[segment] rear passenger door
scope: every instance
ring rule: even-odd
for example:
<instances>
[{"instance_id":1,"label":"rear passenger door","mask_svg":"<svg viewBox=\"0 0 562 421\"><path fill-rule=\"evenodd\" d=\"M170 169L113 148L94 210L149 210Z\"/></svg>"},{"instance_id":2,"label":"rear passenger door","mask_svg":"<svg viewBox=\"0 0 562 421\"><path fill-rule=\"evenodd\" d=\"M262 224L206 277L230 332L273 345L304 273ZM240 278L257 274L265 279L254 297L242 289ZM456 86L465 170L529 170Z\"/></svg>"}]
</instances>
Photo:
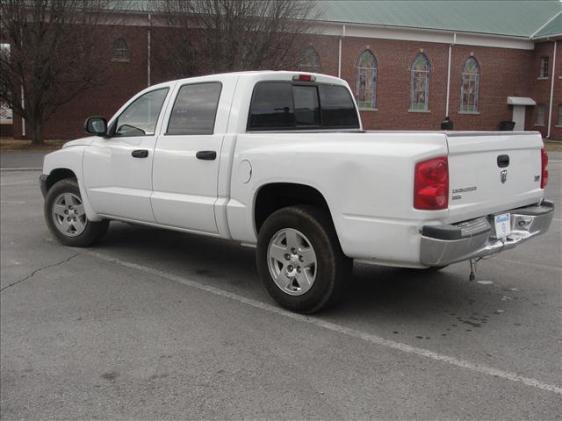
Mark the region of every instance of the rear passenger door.
<instances>
[{"instance_id":1,"label":"rear passenger door","mask_svg":"<svg viewBox=\"0 0 562 421\"><path fill-rule=\"evenodd\" d=\"M153 169L153 192L151 198L152 206L157 223L204 233L213 234L218 233L214 212L214 205L217 199L217 191L220 151L228 117L229 104L222 98L223 84L217 81L199 83L185 84L177 87L175 99L169 116L164 122L164 129L156 144Z\"/></svg>"}]
</instances>

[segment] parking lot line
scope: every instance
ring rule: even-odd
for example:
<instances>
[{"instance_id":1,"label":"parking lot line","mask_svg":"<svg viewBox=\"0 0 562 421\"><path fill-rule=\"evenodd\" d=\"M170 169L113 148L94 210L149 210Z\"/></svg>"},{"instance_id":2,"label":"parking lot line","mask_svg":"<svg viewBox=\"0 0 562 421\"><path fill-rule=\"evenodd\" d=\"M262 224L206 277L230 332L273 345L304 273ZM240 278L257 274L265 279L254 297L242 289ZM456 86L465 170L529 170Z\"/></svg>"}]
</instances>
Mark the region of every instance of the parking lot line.
<instances>
[{"instance_id":1,"label":"parking lot line","mask_svg":"<svg viewBox=\"0 0 562 421\"><path fill-rule=\"evenodd\" d=\"M281 308L214 287L197 282L183 277L162 271L146 266L126 261L100 253L86 250L84 254L131 269L137 270L213 294L230 299L255 308L325 329L374 344L437 361L447 364L494 377L522 384L542 390L562 395L562 387L546 383L536 379L523 376L516 373L503 370L442 354L426 349L386 339L382 337L322 320L318 318L289 312Z\"/></svg>"},{"instance_id":2,"label":"parking lot line","mask_svg":"<svg viewBox=\"0 0 562 421\"><path fill-rule=\"evenodd\" d=\"M558 271L558 272L562 271L562 267L557 266L543 263L538 264L538 263L527 262L518 260L514 260L501 257L493 256L494 259L497 260L508 263L513 264L519 264L521 265L535 267L539 269L545 269L549 270Z\"/></svg>"}]
</instances>

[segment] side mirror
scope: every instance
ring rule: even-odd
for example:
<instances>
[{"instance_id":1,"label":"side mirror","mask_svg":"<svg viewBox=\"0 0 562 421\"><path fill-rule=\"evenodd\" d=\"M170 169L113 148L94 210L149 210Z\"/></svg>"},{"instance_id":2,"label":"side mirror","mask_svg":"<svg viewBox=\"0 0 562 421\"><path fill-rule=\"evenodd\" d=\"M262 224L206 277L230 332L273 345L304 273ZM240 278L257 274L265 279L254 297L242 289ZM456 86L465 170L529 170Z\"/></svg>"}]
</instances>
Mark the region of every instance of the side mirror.
<instances>
[{"instance_id":1,"label":"side mirror","mask_svg":"<svg viewBox=\"0 0 562 421\"><path fill-rule=\"evenodd\" d=\"M107 120L102 117L90 117L85 120L84 128L87 133L102 137L107 135Z\"/></svg>"}]
</instances>

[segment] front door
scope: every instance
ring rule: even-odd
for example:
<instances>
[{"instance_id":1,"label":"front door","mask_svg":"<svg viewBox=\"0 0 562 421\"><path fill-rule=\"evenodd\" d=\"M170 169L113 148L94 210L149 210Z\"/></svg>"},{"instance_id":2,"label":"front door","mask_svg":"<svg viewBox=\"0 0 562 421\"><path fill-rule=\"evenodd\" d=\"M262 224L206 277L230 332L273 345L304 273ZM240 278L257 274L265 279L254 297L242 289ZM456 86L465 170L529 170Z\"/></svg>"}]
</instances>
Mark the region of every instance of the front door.
<instances>
[{"instance_id":1,"label":"front door","mask_svg":"<svg viewBox=\"0 0 562 421\"><path fill-rule=\"evenodd\" d=\"M513 120L515 123L514 130L517 131L521 131L525 130L525 106L519 105L514 105L513 108Z\"/></svg>"},{"instance_id":2,"label":"front door","mask_svg":"<svg viewBox=\"0 0 562 421\"><path fill-rule=\"evenodd\" d=\"M214 205L218 196L219 158L224 132L215 135L215 123L222 86L221 82L207 82L183 85L178 90L165 132L158 139L155 152L153 175L153 193L151 199L156 221L160 224L211 234L217 234L218 230L214 212Z\"/></svg>"},{"instance_id":3,"label":"front door","mask_svg":"<svg viewBox=\"0 0 562 421\"><path fill-rule=\"evenodd\" d=\"M150 201L152 190L152 169L159 119L169 88L159 88L141 94L130 103L110 125L110 138L97 138L92 145L85 150L83 164L85 185L89 201L96 213L111 216L153 223L154 219Z\"/></svg>"}]
</instances>

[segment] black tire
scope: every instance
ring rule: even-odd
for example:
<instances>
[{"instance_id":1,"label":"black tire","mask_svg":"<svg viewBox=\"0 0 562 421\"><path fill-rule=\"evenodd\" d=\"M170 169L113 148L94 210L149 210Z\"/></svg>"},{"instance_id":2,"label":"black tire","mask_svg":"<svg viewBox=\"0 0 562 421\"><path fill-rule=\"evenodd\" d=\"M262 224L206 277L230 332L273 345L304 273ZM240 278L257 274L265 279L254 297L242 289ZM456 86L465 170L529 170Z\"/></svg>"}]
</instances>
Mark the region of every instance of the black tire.
<instances>
[{"instance_id":1,"label":"black tire","mask_svg":"<svg viewBox=\"0 0 562 421\"><path fill-rule=\"evenodd\" d=\"M89 221L84 215L85 227L82 232L75 235L67 235L59 229L60 224L57 223L53 208L58 198L66 193L76 196L81 200L80 192L77 181L69 178L58 181L48 190L45 200L44 207L44 213L47 225L51 232L62 244L74 247L88 247L100 239L106 233L109 223L108 219L97 222Z\"/></svg>"},{"instance_id":2,"label":"black tire","mask_svg":"<svg viewBox=\"0 0 562 421\"><path fill-rule=\"evenodd\" d=\"M341 299L346 283L346 278L351 274L352 260L345 256L342 251L331 219L327 212L311 206L300 205L280 209L269 216L259 231L257 251L257 266L260 277L271 297L281 306L294 312L310 314L334 305ZM317 262L315 280L310 289L301 295L295 296L283 291L275 282L269 269L268 256L268 248L274 236L280 231L289 228L297 230L306 236L315 253Z\"/></svg>"}]
</instances>

